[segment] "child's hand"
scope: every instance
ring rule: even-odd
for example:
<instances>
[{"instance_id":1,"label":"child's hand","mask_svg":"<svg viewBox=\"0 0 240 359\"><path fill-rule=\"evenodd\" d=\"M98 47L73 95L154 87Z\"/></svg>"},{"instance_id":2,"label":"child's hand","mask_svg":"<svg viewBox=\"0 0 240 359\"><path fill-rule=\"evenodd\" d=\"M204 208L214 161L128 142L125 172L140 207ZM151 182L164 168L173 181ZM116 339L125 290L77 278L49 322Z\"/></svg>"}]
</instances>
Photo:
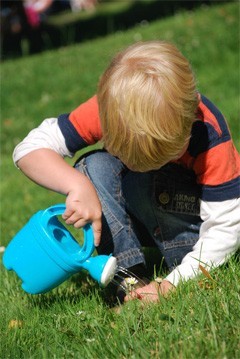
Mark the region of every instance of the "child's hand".
<instances>
[{"instance_id":1,"label":"child's hand","mask_svg":"<svg viewBox=\"0 0 240 359\"><path fill-rule=\"evenodd\" d=\"M141 300L145 302L156 302L158 301L160 296L166 296L170 291L174 290L175 287L169 282L165 280L164 280L159 284L155 281L150 282L148 285L144 286L133 291L123 299L126 302L134 299L138 299Z\"/></svg>"},{"instance_id":2,"label":"child's hand","mask_svg":"<svg viewBox=\"0 0 240 359\"><path fill-rule=\"evenodd\" d=\"M56 192L67 195L66 204L66 210L62 216L66 223L74 225L74 227L78 228L82 227L88 223L92 223L95 246L98 246L100 242L102 225L101 219L102 215L102 208L96 191L92 183L86 176L75 169L66 162L64 160L59 154L52 150L43 148L31 152L21 158L18 162L19 168L30 178L37 183Z\"/></svg>"},{"instance_id":3,"label":"child's hand","mask_svg":"<svg viewBox=\"0 0 240 359\"><path fill-rule=\"evenodd\" d=\"M85 180L89 181L85 183L83 187L77 189L77 191L73 190L69 192L66 201L66 210L62 216L66 223L67 224L72 224L76 228L82 227L88 223L91 223L93 231L94 237L94 243L96 247L100 244L102 225L101 216L102 218L102 208L95 189L91 183L88 179Z\"/></svg>"}]
</instances>

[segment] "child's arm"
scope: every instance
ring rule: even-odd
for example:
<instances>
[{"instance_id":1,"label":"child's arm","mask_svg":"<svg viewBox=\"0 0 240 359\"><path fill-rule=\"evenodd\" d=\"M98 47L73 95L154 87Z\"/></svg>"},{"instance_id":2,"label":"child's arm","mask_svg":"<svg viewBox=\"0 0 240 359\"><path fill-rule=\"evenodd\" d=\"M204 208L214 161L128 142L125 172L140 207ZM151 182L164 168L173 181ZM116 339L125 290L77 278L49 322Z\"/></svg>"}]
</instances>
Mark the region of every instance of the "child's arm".
<instances>
[{"instance_id":1,"label":"child's arm","mask_svg":"<svg viewBox=\"0 0 240 359\"><path fill-rule=\"evenodd\" d=\"M179 266L176 267L165 279L176 286L181 280L187 280L196 276L199 272L199 263L208 270L224 263L228 259L230 255L234 254L240 246L240 198L218 202L211 202L201 201L201 217L203 221L200 231L200 237L193 250L186 255Z\"/></svg>"},{"instance_id":2,"label":"child's arm","mask_svg":"<svg viewBox=\"0 0 240 359\"><path fill-rule=\"evenodd\" d=\"M67 195L66 204L66 210L63 216L67 224L72 224L77 227L81 227L88 222L92 221L95 241L95 245L99 245L101 233L101 206L95 189L88 178L70 166L62 157L72 156L66 146L65 140L59 128L57 118L45 119L40 126L32 130L24 140L15 148L13 156L14 161L21 170L31 179L35 182L47 188L63 194Z\"/></svg>"},{"instance_id":3,"label":"child's arm","mask_svg":"<svg viewBox=\"0 0 240 359\"><path fill-rule=\"evenodd\" d=\"M101 235L101 216L102 214L101 205L95 189L90 181L85 175L80 173L63 160L65 156L71 157L80 149L96 142L101 139L101 130L98 109L97 99L95 95L90 99L68 115L61 115L57 118L51 118L44 120L40 126L32 130L24 140L15 148L13 156L15 164L30 178L37 183L47 188L66 195L66 210L63 216L67 224L72 224L77 228L83 226L88 222L92 222L95 242L96 247L99 244Z\"/></svg>"},{"instance_id":4,"label":"child's arm","mask_svg":"<svg viewBox=\"0 0 240 359\"><path fill-rule=\"evenodd\" d=\"M184 258L181 264L178 266L158 285L154 280L147 285L137 289L125 297L126 302L133 299L139 299L148 302L155 302L159 300L159 296L165 296L175 288L181 280L187 280L194 277L200 272L199 263L208 270L224 263L240 246L240 198L221 202L201 202L201 216L204 221L201 227L200 237L192 252L188 253Z\"/></svg>"},{"instance_id":5,"label":"child's arm","mask_svg":"<svg viewBox=\"0 0 240 359\"><path fill-rule=\"evenodd\" d=\"M92 224L96 246L100 244L101 230L101 205L94 187L86 176L77 171L73 168L58 154L54 150L44 148L35 150L22 157L18 162L18 167L32 180L40 185L57 192L67 195L66 204L66 210L63 217L67 224L72 224L77 228L84 226L87 222L92 222Z\"/></svg>"},{"instance_id":6,"label":"child's arm","mask_svg":"<svg viewBox=\"0 0 240 359\"><path fill-rule=\"evenodd\" d=\"M205 96L201 95L198 111L198 119L193 123L191 138L186 158L182 158L183 164L191 166L196 175L196 181L201 187L200 215L203 222L200 229L199 239L192 251L183 258L182 263L165 278L176 286L180 280L186 280L195 276L199 273L199 264L208 269L222 265L240 246L240 194L239 190L240 186L239 180L240 160L239 155L233 143L229 129L224 117L217 107L209 100Z\"/></svg>"}]
</instances>

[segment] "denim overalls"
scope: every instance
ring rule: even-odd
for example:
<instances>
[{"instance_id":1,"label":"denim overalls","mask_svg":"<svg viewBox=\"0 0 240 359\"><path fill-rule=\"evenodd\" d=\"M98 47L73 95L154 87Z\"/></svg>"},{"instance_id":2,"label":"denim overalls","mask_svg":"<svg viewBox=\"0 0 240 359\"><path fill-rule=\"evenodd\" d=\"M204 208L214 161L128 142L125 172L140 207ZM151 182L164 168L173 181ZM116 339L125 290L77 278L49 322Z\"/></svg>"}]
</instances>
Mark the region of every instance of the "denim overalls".
<instances>
[{"instance_id":1,"label":"denim overalls","mask_svg":"<svg viewBox=\"0 0 240 359\"><path fill-rule=\"evenodd\" d=\"M169 269L180 263L183 258L192 248L198 239L201 222L199 211L200 186L196 184L194 173L174 163L170 163L164 166L159 170L142 173L129 171L124 164L117 158L104 151L92 151L85 155L76 163L75 168L89 177L96 189L102 205L103 216L102 221L102 237L98 252L107 254L112 253L117 257L118 265L123 267L128 268L140 263L145 263L145 258L141 247L154 245L158 247Z\"/></svg>"}]
</instances>

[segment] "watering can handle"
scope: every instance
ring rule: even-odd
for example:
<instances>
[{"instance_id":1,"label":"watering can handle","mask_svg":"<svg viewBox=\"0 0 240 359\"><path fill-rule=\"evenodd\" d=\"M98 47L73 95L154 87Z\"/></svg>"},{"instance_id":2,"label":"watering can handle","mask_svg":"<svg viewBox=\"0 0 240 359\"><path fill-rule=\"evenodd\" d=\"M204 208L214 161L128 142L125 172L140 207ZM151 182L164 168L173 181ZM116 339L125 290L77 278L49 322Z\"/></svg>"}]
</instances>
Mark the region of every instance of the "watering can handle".
<instances>
[{"instance_id":1,"label":"watering can handle","mask_svg":"<svg viewBox=\"0 0 240 359\"><path fill-rule=\"evenodd\" d=\"M93 252L95 248L94 243L94 237L91 225L90 224L86 224L82 229L83 229L84 237L84 243L83 243L81 252L86 254L84 255L86 256L90 256ZM52 216L53 217L63 214L66 209L66 205L64 204L56 204L46 209L43 213L43 217L45 220L47 225Z\"/></svg>"},{"instance_id":2,"label":"watering can handle","mask_svg":"<svg viewBox=\"0 0 240 359\"><path fill-rule=\"evenodd\" d=\"M55 216L63 214L66 209L66 205L64 204L58 204L54 205L48 208L44 211L43 216L45 216L45 214L48 218L49 219Z\"/></svg>"}]
</instances>

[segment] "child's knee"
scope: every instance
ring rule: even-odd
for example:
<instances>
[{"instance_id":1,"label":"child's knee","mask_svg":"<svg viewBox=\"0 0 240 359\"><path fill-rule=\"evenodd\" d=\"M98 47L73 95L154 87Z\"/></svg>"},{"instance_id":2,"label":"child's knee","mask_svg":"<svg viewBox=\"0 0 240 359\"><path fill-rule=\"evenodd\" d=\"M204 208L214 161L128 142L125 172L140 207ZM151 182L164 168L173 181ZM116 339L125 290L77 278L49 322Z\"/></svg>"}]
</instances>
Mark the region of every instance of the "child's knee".
<instances>
[{"instance_id":1,"label":"child's knee","mask_svg":"<svg viewBox=\"0 0 240 359\"><path fill-rule=\"evenodd\" d=\"M78 161L75 166L76 169L82 173L83 173L89 177L93 183L113 183L122 172L124 166L119 159L109 154L107 151L94 151L86 154L82 157Z\"/></svg>"}]
</instances>

